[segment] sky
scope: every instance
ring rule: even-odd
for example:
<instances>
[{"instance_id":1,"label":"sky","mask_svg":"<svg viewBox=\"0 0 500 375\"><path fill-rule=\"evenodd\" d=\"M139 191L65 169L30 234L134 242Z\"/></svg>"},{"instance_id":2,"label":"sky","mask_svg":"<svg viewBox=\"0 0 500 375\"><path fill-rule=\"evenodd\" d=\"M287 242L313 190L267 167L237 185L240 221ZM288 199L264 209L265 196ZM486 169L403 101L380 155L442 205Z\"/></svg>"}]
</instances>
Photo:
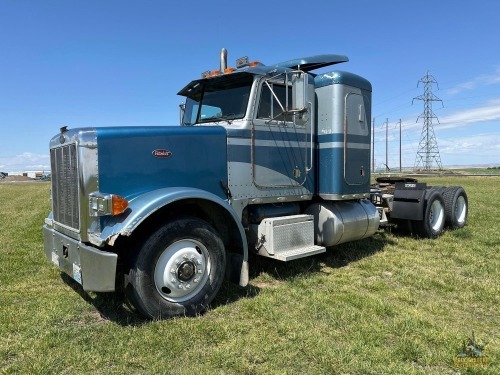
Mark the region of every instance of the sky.
<instances>
[{"instance_id":1,"label":"sky","mask_svg":"<svg viewBox=\"0 0 500 375\"><path fill-rule=\"evenodd\" d=\"M179 124L179 104L184 100L176 93L203 72L218 69L220 48L228 49L228 66L234 66L237 58L245 56L269 65L299 57L330 53L348 55L350 62L316 71L323 72L338 69L355 73L369 80L373 87L372 113L375 125L375 164L377 168L387 163L391 169L399 169L399 123L401 119L402 167L414 167L423 125L424 102L415 98L423 95L423 84L418 81L429 72L438 84L432 84L433 94L443 101L432 102L433 126L443 166L472 165L500 166L500 45L499 41L500 2L496 0L454 1L353 0L291 1L254 0L249 2L234 1L98 0L0 0L0 171L49 170L49 141L63 125L70 128L132 125L165 126ZM386 157L386 121L388 153Z\"/></svg>"}]
</instances>

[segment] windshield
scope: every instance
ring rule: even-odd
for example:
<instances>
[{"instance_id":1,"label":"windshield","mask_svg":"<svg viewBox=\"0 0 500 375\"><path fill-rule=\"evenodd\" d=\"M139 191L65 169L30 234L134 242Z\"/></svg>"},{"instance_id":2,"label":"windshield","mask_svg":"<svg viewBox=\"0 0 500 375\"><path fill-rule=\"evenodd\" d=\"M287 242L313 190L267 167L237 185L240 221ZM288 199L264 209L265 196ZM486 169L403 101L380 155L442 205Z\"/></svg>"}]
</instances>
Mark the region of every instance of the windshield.
<instances>
[{"instance_id":1,"label":"windshield","mask_svg":"<svg viewBox=\"0 0 500 375\"><path fill-rule=\"evenodd\" d=\"M253 78L250 76L244 76L237 80L209 81L201 83L192 94L190 94L186 101L185 111L183 121L183 125L193 125L199 123L226 121L230 123L233 119L240 119L245 116Z\"/></svg>"}]
</instances>

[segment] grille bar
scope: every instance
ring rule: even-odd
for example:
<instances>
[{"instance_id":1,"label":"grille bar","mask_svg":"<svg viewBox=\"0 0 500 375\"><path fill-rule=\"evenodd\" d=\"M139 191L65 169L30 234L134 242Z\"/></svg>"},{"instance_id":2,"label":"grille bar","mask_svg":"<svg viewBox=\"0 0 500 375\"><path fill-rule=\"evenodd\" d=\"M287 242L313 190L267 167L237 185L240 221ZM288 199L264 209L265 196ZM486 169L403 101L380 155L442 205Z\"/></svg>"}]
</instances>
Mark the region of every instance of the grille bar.
<instances>
[{"instance_id":1,"label":"grille bar","mask_svg":"<svg viewBox=\"0 0 500 375\"><path fill-rule=\"evenodd\" d=\"M71 228L80 229L78 189L78 175L76 144L70 144L68 145L56 148L50 150L52 175L52 193L53 215L55 221Z\"/></svg>"}]
</instances>

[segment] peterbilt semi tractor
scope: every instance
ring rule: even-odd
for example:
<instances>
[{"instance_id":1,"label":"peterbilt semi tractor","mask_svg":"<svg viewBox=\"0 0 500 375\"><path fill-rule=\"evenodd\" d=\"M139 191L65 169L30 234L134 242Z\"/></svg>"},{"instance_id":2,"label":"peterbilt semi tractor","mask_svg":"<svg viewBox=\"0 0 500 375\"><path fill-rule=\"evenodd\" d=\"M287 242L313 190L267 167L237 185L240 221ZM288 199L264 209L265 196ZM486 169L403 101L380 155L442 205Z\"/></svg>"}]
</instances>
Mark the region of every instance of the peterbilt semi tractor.
<instances>
[{"instance_id":1,"label":"peterbilt semi tractor","mask_svg":"<svg viewBox=\"0 0 500 375\"><path fill-rule=\"evenodd\" d=\"M50 141L52 211L43 225L45 255L63 272L80 284L85 291L108 292L123 289L128 300L138 312L151 319L196 315L204 312L218 292L225 278L245 287L249 281L249 254L285 262L325 252L327 248L372 236L381 226L390 225L420 237L437 238L446 226L457 228L465 226L468 209L467 195L462 187L431 187L411 179L384 179L372 185L370 166L372 87L369 81L357 75L339 70L316 74L315 70L349 61L346 56L330 54L299 58L271 65L239 58L234 68L227 66L227 52L222 49L219 69L205 72L178 92L186 101L180 106L181 126L84 128L70 129L63 127Z\"/></svg>"}]
</instances>

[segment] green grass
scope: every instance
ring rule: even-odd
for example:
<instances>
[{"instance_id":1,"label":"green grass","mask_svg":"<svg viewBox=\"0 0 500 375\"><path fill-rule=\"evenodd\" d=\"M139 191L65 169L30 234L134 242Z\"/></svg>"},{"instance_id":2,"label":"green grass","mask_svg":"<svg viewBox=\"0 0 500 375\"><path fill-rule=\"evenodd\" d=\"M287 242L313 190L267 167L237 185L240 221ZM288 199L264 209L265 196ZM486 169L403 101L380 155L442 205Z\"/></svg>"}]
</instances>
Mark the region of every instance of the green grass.
<instances>
[{"instance_id":1,"label":"green grass","mask_svg":"<svg viewBox=\"0 0 500 375\"><path fill-rule=\"evenodd\" d=\"M452 172L464 174L485 175L500 176L500 167L496 167L494 168L473 168L457 169L451 170Z\"/></svg>"},{"instance_id":2,"label":"green grass","mask_svg":"<svg viewBox=\"0 0 500 375\"><path fill-rule=\"evenodd\" d=\"M49 183L17 184L0 184L0 372L8 374L27 373L45 374L61 373L274 374L425 374L500 373L500 244L500 195L497 178L466 177L426 179L432 185L463 185L468 193L470 206L468 226L460 230L446 232L438 240L417 240L382 231L371 238L339 246L322 255L285 264L261 258L251 258L251 284L247 289L225 283L210 311L200 317L148 322L130 312L118 294L87 294L60 273L44 256L41 226L50 209ZM456 369L453 360L472 331L491 361L489 369Z\"/></svg>"}]
</instances>

